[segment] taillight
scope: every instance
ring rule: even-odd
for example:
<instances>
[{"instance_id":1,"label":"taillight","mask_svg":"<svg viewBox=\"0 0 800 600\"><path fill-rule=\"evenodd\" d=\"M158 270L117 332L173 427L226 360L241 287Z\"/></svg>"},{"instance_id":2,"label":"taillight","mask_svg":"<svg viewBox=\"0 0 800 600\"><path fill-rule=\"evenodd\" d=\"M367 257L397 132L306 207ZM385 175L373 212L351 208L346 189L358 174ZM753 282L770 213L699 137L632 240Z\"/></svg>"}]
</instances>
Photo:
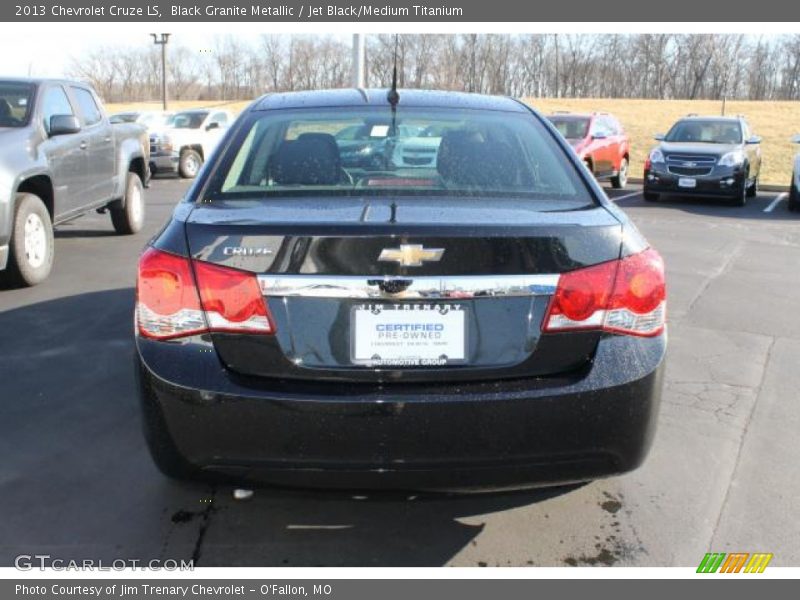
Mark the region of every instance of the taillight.
<instances>
[{"instance_id":1,"label":"taillight","mask_svg":"<svg viewBox=\"0 0 800 600\"><path fill-rule=\"evenodd\" d=\"M665 321L666 293L663 262L659 254L652 248L625 258L562 274L544 320L543 331L548 332L588 329L596 329L625 334L643 336L654 336L663 331Z\"/></svg>"},{"instance_id":2,"label":"taillight","mask_svg":"<svg viewBox=\"0 0 800 600\"><path fill-rule=\"evenodd\" d=\"M190 259L150 248L140 258L137 285L137 300L136 309L138 330L142 336L164 340L213 331L243 333L272 333L273 329L269 313L254 274L201 262L192 263Z\"/></svg>"}]
</instances>

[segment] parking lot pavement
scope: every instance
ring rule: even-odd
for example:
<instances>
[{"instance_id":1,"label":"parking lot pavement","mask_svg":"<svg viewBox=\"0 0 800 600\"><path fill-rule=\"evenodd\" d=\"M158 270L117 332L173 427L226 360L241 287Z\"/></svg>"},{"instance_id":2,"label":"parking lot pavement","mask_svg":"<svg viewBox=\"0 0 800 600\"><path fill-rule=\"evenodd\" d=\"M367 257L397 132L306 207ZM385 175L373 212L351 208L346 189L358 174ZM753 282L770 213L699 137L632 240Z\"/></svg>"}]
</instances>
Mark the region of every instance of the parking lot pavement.
<instances>
[{"instance_id":1,"label":"parking lot pavement","mask_svg":"<svg viewBox=\"0 0 800 600\"><path fill-rule=\"evenodd\" d=\"M762 194L742 209L714 202L670 199L648 204L635 190L609 191L666 259L669 291L670 351L659 427L652 453L643 467L628 475L569 488L463 497L352 494L262 489L249 501L233 501L230 488L173 483L163 478L151 463L142 440L132 373L132 316L135 263L140 248L165 220L187 185L177 179L158 179L149 190L147 230L135 237L114 237L107 215L92 215L58 228L55 269L49 281L33 289L0 291L0 456L0 498L0 565L11 565L17 554L50 554L55 558L196 558L198 566L259 565L617 565L696 566L706 551L759 551L775 553L772 565L800 565L800 526L797 519L800 407L800 370L793 368L800 353L800 321L795 317L800 295L800 218L786 212L785 200L766 213L778 194Z\"/></svg>"}]
</instances>

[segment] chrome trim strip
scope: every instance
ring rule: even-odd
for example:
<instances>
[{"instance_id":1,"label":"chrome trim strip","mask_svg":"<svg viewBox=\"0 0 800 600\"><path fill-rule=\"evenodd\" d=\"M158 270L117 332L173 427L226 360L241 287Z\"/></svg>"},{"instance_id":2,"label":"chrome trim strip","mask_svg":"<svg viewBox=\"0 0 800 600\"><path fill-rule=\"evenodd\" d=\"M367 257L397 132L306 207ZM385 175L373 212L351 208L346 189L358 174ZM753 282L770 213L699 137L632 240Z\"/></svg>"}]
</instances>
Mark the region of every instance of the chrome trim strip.
<instances>
[{"instance_id":1,"label":"chrome trim strip","mask_svg":"<svg viewBox=\"0 0 800 600\"><path fill-rule=\"evenodd\" d=\"M559 276L555 274L520 275L442 276L380 276L376 277L362 276L280 275L263 274L258 276L258 281L263 294L269 297L366 298L401 299L455 299L551 295L555 292Z\"/></svg>"}]
</instances>

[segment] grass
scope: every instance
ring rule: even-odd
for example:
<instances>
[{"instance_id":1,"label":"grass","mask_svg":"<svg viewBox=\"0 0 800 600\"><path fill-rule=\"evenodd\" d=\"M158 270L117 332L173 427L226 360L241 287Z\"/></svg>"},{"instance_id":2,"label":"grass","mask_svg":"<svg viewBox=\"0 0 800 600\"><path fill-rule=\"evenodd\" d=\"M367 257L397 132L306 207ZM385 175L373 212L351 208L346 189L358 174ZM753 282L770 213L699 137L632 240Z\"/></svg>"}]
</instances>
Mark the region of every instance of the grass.
<instances>
[{"instance_id":1,"label":"grass","mask_svg":"<svg viewBox=\"0 0 800 600\"><path fill-rule=\"evenodd\" d=\"M539 99L527 98L526 102L545 114L560 110L576 112L604 111L612 113L620 120L631 139L631 177L641 177L645 158L655 143L652 138L655 133L665 133L677 119L690 113L705 115L717 115L721 113L722 103L717 101L614 99ZM754 134L761 136L763 162L761 183L788 186L791 176L793 157L800 149L789 141L791 137L800 132L800 102L754 101L729 101L726 105L726 115L742 114L746 117ZM172 110L200 107L223 107L237 114L248 105L250 101L235 101L223 103L205 103L198 101L177 101L169 104ZM155 102L108 104L108 112L114 112L136 109L158 110L161 104Z\"/></svg>"}]
</instances>

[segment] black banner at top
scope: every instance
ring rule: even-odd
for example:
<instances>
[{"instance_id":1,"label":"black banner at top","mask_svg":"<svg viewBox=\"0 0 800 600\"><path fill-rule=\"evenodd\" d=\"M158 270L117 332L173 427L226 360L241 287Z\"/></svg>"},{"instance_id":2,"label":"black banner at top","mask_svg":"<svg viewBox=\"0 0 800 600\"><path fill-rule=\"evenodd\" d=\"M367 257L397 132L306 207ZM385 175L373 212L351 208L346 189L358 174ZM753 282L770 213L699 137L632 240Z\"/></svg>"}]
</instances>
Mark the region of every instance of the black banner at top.
<instances>
[{"instance_id":1,"label":"black banner at top","mask_svg":"<svg viewBox=\"0 0 800 600\"><path fill-rule=\"evenodd\" d=\"M54 0L13 0L0 4L0 20L8 22L133 22L137 21L236 22L476 22L645 22L661 21L680 22L800 22L800 4L783 0L760 0L757 6L741 0L670 0L667 4L627 0L607 0L603 2L554 2L547 0L379 0L362 3L357 0L197 0Z\"/></svg>"}]
</instances>

